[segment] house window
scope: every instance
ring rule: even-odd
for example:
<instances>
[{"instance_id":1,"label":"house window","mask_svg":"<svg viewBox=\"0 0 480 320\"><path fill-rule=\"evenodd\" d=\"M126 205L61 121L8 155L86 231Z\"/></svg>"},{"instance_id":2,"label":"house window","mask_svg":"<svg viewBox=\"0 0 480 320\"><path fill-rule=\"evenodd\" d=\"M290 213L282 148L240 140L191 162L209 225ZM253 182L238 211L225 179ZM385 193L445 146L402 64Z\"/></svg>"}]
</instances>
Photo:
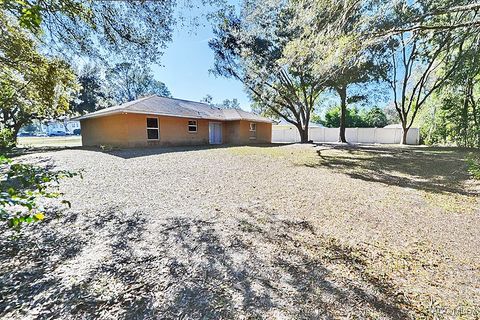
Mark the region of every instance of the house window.
<instances>
[{"instance_id":1,"label":"house window","mask_svg":"<svg viewBox=\"0 0 480 320\"><path fill-rule=\"evenodd\" d=\"M159 129L158 118L147 118L147 139L150 140L158 140L159 138Z\"/></svg>"},{"instance_id":2,"label":"house window","mask_svg":"<svg viewBox=\"0 0 480 320\"><path fill-rule=\"evenodd\" d=\"M197 121L195 120L189 120L188 123L188 132L194 133L197 132Z\"/></svg>"},{"instance_id":3,"label":"house window","mask_svg":"<svg viewBox=\"0 0 480 320\"><path fill-rule=\"evenodd\" d=\"M250 127L249 132L250 130L250 135L249 139L253 139L252 140L256 139L256 123L250 123Z\"/></svg>"}]
</instances>

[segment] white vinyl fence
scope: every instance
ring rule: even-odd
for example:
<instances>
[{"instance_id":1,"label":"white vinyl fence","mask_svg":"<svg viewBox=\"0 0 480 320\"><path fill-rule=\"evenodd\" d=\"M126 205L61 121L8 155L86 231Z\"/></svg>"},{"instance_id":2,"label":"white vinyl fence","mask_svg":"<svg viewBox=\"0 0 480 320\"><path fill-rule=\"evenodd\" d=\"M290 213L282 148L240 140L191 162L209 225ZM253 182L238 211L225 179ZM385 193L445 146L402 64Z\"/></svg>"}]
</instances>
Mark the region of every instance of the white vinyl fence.
<instances>
[{"instance_id":1,"label":"white vinyl fence","mask_svg":"<svg viewBox=\"0 0 480 320\"><path fill-rule=\"evenodd\" d=\"M402 128L346 128L346 138L348 142L355 143L367 143L390 144L396 144L400 143L402 135ZM294 127L283 126L275 127L274 125L272 132L272 142L281 142L285 143L292 142L300 142L300 137L298 130ZM315 127L313 128L309 128L309 140L313 140L315 142L337 142L339 135L339 128L323 128ZM419 144L419 128L412 128L408 131L407 138L407 144L411 144L415 145Z\"/></svg>"}]
</instances>

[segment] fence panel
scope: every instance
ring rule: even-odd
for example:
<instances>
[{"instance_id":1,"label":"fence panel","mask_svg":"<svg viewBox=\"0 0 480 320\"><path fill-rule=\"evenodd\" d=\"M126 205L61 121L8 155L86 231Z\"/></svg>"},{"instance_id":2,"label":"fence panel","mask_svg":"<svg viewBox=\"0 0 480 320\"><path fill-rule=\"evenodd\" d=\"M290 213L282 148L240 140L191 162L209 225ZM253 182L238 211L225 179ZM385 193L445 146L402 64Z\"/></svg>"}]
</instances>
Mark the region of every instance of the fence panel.
<instances>
[{"instance_id":1,"label":"fence panel","mask_svg":"<svg viewBox=\"0 0 480 320\"><path fill-rule=\"evenodd\" d=\"M348 142L355 143L368 143L391 144L396 144L400 143L402 135L402 128L346 128L346 138ZM309 129L309 139L315 142L338 142L339 128L322 128L316 127ZM287 126L277 127L274 126L272 133L272 142L300 142L300 136L296 127L285 127ZM407 144L419 144L419 128L412 128L408 131L407 138Z\"/></svg>"}]
</instances>

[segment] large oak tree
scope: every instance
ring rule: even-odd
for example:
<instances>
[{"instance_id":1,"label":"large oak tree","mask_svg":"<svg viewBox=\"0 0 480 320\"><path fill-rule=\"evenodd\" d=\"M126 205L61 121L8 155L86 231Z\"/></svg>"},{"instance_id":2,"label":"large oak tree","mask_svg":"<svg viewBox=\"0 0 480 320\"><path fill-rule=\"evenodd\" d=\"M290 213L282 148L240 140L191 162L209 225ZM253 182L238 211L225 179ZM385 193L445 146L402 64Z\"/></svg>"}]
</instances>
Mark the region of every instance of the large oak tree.
<instances>
[{"instance_id":1,"label":"large oak tree","mask_svg":"<svg viewBox=\"0 0 480 320\"><path fill-rule=\"evenodd\" d=\"M298 129L302 143L308 141L308 127L311 115L319 95L324 89L325 79L314 72L308 60L291 62L287 59L284 51L288 43L298 35L298 31L289 25L291 18L291 10L281 1L253 1L244 4L239 15L232 12L221 15L214 32L216 36L209 43L215 55L214 73L226 77L232 77L242 82L254 103L255 108L264 114L283 119L292 124Z\"/></svg>"}]
</instances>

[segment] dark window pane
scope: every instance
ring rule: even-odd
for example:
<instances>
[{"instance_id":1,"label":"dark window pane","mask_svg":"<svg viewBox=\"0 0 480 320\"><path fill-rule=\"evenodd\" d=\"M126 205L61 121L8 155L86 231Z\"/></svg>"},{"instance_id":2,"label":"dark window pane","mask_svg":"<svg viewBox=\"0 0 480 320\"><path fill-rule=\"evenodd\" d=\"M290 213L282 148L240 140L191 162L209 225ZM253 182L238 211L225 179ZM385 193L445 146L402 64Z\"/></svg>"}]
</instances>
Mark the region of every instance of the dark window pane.
<instances>
[{"instance_id":1,"label":"dark window pane","mask_svg":"<svg viewBox=\"0 0 480 320\"><path fill-rule=\"evenodd\" d=\"M197 122L195 121L191 121L193 120L189 121L188 122L189 127L191 125L196 126Z\"/></svg>"},{"instance_id":2,"label":"dark window pane","mask_svg":"<svg viewBox=\"0 0 480 320\"><path fill-rule=\"evenodd\" d=\"M196 132L197 130L196 126L189 126L188 129L189 132Z\"/></svg>"},{"instance_id":3,"label":"dark window pane","mask_svg":"<svg viewBox=\"0 0 480 320\"><path fill-rule=\"evenodd\" d=\"M158 128L158 119L156 118L147 118L147 128Z\"/></svg>"},{"instance_id":4,"label":"dark window pane","mask_svg":"<svg viewBox=\"0 0 480 320\"><path fill-rule=\"evenodd\" d=\"M157 139L159 138L159 134L157 129L147 129L147 135L148 139Z\"/></svg>"}]
</instances>

